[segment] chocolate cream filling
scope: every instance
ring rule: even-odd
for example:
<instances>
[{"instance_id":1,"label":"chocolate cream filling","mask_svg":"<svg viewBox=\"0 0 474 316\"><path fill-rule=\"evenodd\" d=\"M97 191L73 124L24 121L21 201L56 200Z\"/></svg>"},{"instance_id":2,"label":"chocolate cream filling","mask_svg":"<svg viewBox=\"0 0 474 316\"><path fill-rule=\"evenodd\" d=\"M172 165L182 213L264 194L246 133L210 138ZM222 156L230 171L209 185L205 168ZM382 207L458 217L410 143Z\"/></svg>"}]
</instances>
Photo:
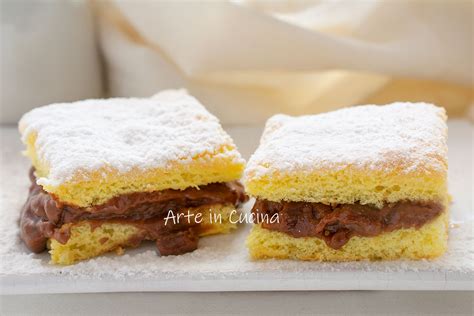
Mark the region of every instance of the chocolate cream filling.
<instances>
[{"instance_id":1,"label":"chocolate cream filling","mask_svg":"<svg viewBox=\"0 0 474 316\"><path fill-rule=\"evenodd\" d=\"M170 210L176 213L186 212L190 208L216 204L232 204L236 206L248 200L242 185L236 181L224 183L215 183L183 190L175 190L169 189L151 192L140 192L121 195L113 198L103 204L87 207L79 207L62 203L52 195L43 190L41 186L36 184L33 168L30 172L31 184L27 200L23 207L20 219L21 237L30 250L37 253L45 251L48 238L55 238L58 242L66 244L70 236L70 225L63 225L88 220L95 228L106 222L114 222L134 225L140 229L142 233L128 242L129 246L136 246L143 240L155 240L161 255L179 254L195 250L197 246L200 225L192 220L184 220L174 224L169 221L165 226L165 218Z\"/></svg>"},{"instance_id":2,"label":"chocolate cream filling","mask_svg":"<svg viewBox=\"0 0 474 316\"><path fill-rule=\"evenodd\" d=\"M324 240L328 246L334 249L340 249L354 236L374 237L383 233L405 228L419 228L439 216L444 210L443 204L438 202L421 202L403 201L386 204L380 209L369 205L351 204L326 205L321 203L299 202L289 202L285 201L274 202L258 198L251 211L259 221L263 228L284 233L294 237L316 237ZM267 220L276 214L279 220L273 221Z\"/></svg>"}]
</instances>

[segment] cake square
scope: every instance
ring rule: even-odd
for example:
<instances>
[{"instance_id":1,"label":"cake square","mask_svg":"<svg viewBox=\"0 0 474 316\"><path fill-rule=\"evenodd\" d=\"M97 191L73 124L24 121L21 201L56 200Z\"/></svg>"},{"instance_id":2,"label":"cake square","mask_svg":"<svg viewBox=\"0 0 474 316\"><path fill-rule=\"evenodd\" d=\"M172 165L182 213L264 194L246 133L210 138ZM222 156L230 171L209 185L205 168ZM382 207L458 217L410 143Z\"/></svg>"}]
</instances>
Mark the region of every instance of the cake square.
<instances>
[{"instance_id":1,"label":"cake square","mask_svg":"<svg viewBox=\"0 0 474 316\"><path fill-rule=\"evenodd\" d=\"M257 199L253 212L257 214L279 214L279 224L263 222L255 226L247 241L252 257L256 259L270 257L310 260L355 260L364 259L427 258L438 256L445 252L447 241L447 136L446 115L444 109L426 103L396 103L383 106L370 105L347 108L325 114L296 117L277 115L268 120L258 148L249 161L245 171L244 180L246 191Z\"/></svg>"},{"instance_id":2,"label":"cake square","mask_svg":"<svg viewBox=\"0 0 474 316\"><path fill-rule=\"evenodd\" d=\"M18 123L26 149L25 153L31 160L33 168L30 196L22 212L22 238L33 251L43 251L48 239L53 263L68 264L126 246L134 246L144 239L156 240L161 254L175 254L193 250L197 247L197 236L227 231L235 226L227 222L220 225L208 223L192 223L163 227L164 214L170 209L178 211L191 209L193 213L212 210L226 215L245 199L243 188L236 180L240 179L245 163L229 135L223 130L217 118L208 112L198 101L183 90L168 90L149 98L122 98L89 100L44 106L26 113Z\"/></svg>"}]
</instances>

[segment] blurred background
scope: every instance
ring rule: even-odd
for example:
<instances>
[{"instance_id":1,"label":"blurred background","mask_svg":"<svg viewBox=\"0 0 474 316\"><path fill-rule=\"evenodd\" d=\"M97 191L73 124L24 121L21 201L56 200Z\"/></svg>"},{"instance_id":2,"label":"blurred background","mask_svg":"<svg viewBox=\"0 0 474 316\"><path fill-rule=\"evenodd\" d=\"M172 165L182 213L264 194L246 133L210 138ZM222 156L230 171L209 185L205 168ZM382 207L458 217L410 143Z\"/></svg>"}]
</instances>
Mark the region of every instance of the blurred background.
<instances>
[{"instance_id":1,"label":"blurred background","mask_svg":"<svg viewBox=\"0 0 474 316\"><path fill-rule=\"evenodd\" d=\"M358 104L383 104L396 101L426 101L445 107L452 119L449 123L449 186L453 196L452 222L456 225L472 217L474 108L473 102L474 10L472 0L297 0L233 1L127 0L0 0L0 73L0 191L4 200L20 203L27 188L27 169L30 163L19 154L23 147L15 125L22 114L35 107L51 103L112 96L150 96L163 89L185 87L220 119L235 141L244 157L248 158L257 146L264 121L274 113L301 114L318 113ZM268 314L294 314L305 311L333 314L455 314L472 315L472 292L414 292L341 291L312 293L299 292L199 293L137 293L12 296L0 297L0 314L58 315L79 314L159 314L155 310L182 313L199 310L220 314L234 312ZM19 209L14 207L7 210L14 214ZM8 223L8 216L1 220Z\"/></svg>"},{"instance_id":2,"label":"blurred background","mask_svg":"<svg viewBox=\"0 0 474 316\"><path fill-rule=\"evenodd\" d=\"M0 123L16 123L22 114L34 107L50 103L100 97L121 96L149 96L163 89L185 87L226 125L261 125L270 115L281 112L295 115L321 112L357 104L381 104L397 101L427 101L446 107L451 117L473 117L473 1L454 0L450 1L394 1L390 0L328 1L114 1L31 0L27 1L1 0L1 94Z\"/></svg>"}]
</instances>

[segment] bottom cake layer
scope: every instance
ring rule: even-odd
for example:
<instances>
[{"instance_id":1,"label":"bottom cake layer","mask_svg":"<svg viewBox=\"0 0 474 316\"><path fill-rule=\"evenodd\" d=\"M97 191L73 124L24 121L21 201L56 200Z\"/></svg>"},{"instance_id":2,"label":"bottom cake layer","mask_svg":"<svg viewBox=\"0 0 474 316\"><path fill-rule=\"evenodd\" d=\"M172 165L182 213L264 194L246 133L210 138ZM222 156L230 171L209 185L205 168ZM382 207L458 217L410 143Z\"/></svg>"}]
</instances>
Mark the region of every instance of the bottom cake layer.
<instances>
[{"instance_id":1,"label":"bottom cake layer","mask_svg":"<svg viewBox=\"0 0 474 316\"><path fill-rule=\"evenodd\" d=\"M354 236L341 248L336 250L328 246L323 239L316 237L294 237L281 232L268 230L256 224L247 238L247 245L252 259L263 259L270 258L324 261L349 261L369 259L374 260L413 259L434 258L443 254L447 250L448 228L448 212L445 211L435 219L419 228L400 229L373 237L364 237Z\"/></svg>"},{"instance_id":2,"label":"bottom cake layer","mask_svg":"<svg viewBox=\"0 0 474 316\"><path fill-rule=\"evenodd\" d=\"M137 247L143 240L155 240L154 236L144 227L128 223L124 221L119 222L115 221L105 221L99 225L93 221L86 220L71 224L65 224L69 234L69 239L64 244L52 238L48 242L49 253L51 254L51 262L55 264L67 265L72 264L78 261L95 257L108 252L115 251L119 254L123 254L123 247ZM236 228L235 219L230 222L231 216L235 216L235 206L231 204L226 205L215 205L192 209L192 213L202 213L202 222L197 226L193 227L196 238L192 236L185 236L186 232L180 232L179 235L172 235L166 240L165 244L169 247L184 247L187 243L190 247L197 246L197 237L221 233L227 233ZM190 242L183 242L183 238L191 238ZM210 220L210 210L212 213L212 223Z\"/></svg>"}]
</instances>

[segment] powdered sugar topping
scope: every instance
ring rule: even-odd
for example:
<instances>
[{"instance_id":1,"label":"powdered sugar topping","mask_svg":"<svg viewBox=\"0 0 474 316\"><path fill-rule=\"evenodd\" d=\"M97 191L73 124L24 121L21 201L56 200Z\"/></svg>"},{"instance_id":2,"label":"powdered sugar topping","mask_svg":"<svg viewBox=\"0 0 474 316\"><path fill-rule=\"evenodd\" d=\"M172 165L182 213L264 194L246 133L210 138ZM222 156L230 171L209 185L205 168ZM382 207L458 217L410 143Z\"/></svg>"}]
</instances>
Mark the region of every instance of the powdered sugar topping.
<instances>
[{"instance_id":1,"label":"powdered sugar topping","mask_svg":"<svg viewBox=\"0 0 474 316\"><path fill-rule=\"evenodd\" d=\"M24 142L32 132L37 134L36 149L39 158L47 163L50 168L48 178L38 179L41 184L57 185L70 179L77 170L86 171L98 170L103 167L110 167L124 173L134 168L144 169L164 167L170 162L188 163L193 156L204 156L208 153L215 153L223 147L230 148L219 155L227 155L236 161L243 162L230 137L222 128L217 118L209 113L195 98L187 94L185 90L167 90L149 98L123 98L86 100L72 103L53 104L35 109L25 114L19 123Z\"/></svg>"},{"instance_id":2,"label":"powdered sugar topping","mask_svg":"<svg viewBox=\"0 0 474 316\"><path fill-rule=\"evenodd\" d=\"M362 168L381 169L401 168L403 172L420 171L446 171L447 152L446 137L447 133L445 109L424 103L394 103L386 106L369 105L347 108L323 114L294 117L278 114L268 120L259 147L249 161L246 170L246 177L257 177L275 172L283 173L303 169L309 172L315 170L341 168L349 165Z\"/></svg>"}]
</instances>

